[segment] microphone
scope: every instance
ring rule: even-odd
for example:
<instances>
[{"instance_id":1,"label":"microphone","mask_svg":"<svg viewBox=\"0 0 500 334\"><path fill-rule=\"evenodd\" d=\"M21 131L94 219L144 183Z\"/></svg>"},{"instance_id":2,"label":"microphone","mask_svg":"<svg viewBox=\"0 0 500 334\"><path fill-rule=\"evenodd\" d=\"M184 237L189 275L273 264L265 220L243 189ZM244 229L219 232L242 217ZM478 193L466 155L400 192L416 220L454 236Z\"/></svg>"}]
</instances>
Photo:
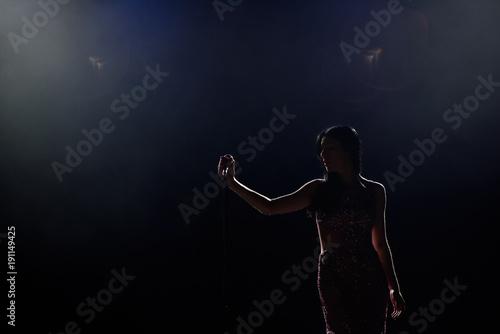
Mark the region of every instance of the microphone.
<instances>
[{"instance_id":1,"label":"microphone","mask_svg":"<svg viewBox=\"0 0 500 334\"><path fill-rule=\"evenodd\" d=\"M226 163L223 168L222 173L222 174L226 183L227 182L229 181L230 173L229 174L230 163Z\"/></svg>"},{"instance_id":2,"label":"microphone","mask_svg":"<svg viewBox=\"0 0 500 334\"><path fill-rule=\"evenodd\" d=\"M228 182L230 177L229 168L231 168L231 164L234 163L234 159L233 158L230 154L227 154L222 157L221 155L221 159L223 158L227 159L225 162L222 166L222 175L225 181Z\"/></svg>"}]
</instances>

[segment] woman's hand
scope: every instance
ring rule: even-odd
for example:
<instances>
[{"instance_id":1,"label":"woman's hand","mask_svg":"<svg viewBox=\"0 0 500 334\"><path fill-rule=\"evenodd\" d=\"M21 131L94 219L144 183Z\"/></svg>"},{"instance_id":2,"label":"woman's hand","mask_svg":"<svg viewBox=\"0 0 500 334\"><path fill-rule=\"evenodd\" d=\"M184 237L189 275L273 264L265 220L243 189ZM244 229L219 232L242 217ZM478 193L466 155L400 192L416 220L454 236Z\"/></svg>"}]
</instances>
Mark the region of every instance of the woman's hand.
<instances>
[{"instance_id":1,"label":"woman's hand","mask_svg":"<svg viewBox=\"0 0 500 334\"><path fill-rule=\"evenodd\" d=\"M405 301L400 292L392 289L390 291L390 297L394 310L391 316L394 320L397 320L405 310Z\"/></svg>"},{"instance_id":2,"label":"woman's hand","mask_svg":"<svg viewBox=\"0 0 500 334\"><path fill-rule=\"evenodd\" d=\"M229 179L229 180L233 178L235 174L235 161L233 157L229 154L220 157L220 160L218 166L218 174L221 179L222 180L226 180L226 177L230 178ZM228 176L225 176L227 172Z\"/></svg>"}]
</instances>

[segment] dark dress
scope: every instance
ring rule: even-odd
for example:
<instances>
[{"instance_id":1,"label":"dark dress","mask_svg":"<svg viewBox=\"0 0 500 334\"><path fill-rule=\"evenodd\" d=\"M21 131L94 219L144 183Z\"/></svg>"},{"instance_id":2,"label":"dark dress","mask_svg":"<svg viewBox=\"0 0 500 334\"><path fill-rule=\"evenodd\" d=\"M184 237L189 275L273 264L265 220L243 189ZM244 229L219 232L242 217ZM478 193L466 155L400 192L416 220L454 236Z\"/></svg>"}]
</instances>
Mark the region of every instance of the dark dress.
<instances>
[{"instance_id":1,"label":"dark dress","mask_svg":"<svg viewBox=\"0 0 500 334\"><path fill-rule=\"evenodd\" d=\"M366 189L347 190L342 193L334 205L331 213L325 214L316 213L317 224L324 229L329 229L342 239L340 246L330 248L322 253L319 258L318 287L328 334L341 334L346 333L373 334L386 333L387 310L389 299L389 292L386 277L377 253L372 244L372 230L375 220L375 202L373 186L367 185Z\"/></svg>"}]
</instances>

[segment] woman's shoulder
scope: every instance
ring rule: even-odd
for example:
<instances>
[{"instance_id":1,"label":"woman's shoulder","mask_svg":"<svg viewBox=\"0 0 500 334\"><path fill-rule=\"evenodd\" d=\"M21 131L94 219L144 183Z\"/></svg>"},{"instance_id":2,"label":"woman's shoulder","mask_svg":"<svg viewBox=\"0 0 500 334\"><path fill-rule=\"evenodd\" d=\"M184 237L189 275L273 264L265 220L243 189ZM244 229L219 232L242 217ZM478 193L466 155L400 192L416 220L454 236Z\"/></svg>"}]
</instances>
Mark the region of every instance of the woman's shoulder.
<instances>
[{"instance_id":1,"label":"woman's shoulder","mask_svg":"<svg viewBox=\"0 0 500 334\"><path fill-rule=\"evenodd\" d=\"M360 177L362 182L366 187L367 189L371 189L377 193L380 193L385 194L385 188L383 184L379 182L373 180L367 179L361 176Z\"/></svg>"},{"instance_id":2,"label":"woman's shoulder","mask_svg":"<svg viewBox=\"0 0 500 334\"><path fill-rule=\"evenodd\" d=\"M319 179L314 179L306 183L304 186L305 187L311 188L312 190L316 190L318 186L326 182L325 181L324 179L321 179L317 178Z\"/></svg>"},{"instance_id":3,"label":"woman's shoulder","mask_svg":"<svg viewBox=\"0 0 500 334\"><path fill-rule=\"evenodd\" d=\"M323 178L316 178L318 179L314 179L310 181L309 182L309 183L314 184L320 184L325 182L327 181Z\"/></svg>"},{"instance_id":4,"label":"woman's shoulder","mask_svg":"<svg viewBox=\"0 0 500 334\"><path fill-rule=\"evenodd\" d=\"M316 193L317 190L320 185L324 183L325 180L323 179L313 179L302 186L299 190L305 193L307 193L311 196Z\"/></svg>"}]
</instances>

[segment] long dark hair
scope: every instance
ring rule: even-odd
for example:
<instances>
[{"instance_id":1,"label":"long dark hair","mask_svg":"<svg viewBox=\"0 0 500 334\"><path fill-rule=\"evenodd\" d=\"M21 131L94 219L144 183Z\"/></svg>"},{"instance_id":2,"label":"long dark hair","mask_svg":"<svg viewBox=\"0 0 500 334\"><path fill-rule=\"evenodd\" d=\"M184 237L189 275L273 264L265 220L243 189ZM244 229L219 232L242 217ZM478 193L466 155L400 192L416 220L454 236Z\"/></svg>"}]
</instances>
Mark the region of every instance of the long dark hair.
<instances>
[{"instance_id":1,"label":"long dark hair","mask_svg":"<svg viewBox=\"0 0 500 334\"><path fill-rule=\"evenodd\" d=\"M316 143L316 153L319 159L321 159L321 143L323 138L328 136L340 142L342 149L347 153L350 159L354 174L359 175L362 169L361 162L362 153L361 146L361 141L357 132L354 128L346 125L339 125L325 129L317 136ZM335 172L324 173L324 179L326 181L319 185L315 193L312 198L309 213L313 217L318 213L326 214L332 209L334 204L337 200L343 190L343 186L340 175Z\"/></svg>"}]
</instances>

